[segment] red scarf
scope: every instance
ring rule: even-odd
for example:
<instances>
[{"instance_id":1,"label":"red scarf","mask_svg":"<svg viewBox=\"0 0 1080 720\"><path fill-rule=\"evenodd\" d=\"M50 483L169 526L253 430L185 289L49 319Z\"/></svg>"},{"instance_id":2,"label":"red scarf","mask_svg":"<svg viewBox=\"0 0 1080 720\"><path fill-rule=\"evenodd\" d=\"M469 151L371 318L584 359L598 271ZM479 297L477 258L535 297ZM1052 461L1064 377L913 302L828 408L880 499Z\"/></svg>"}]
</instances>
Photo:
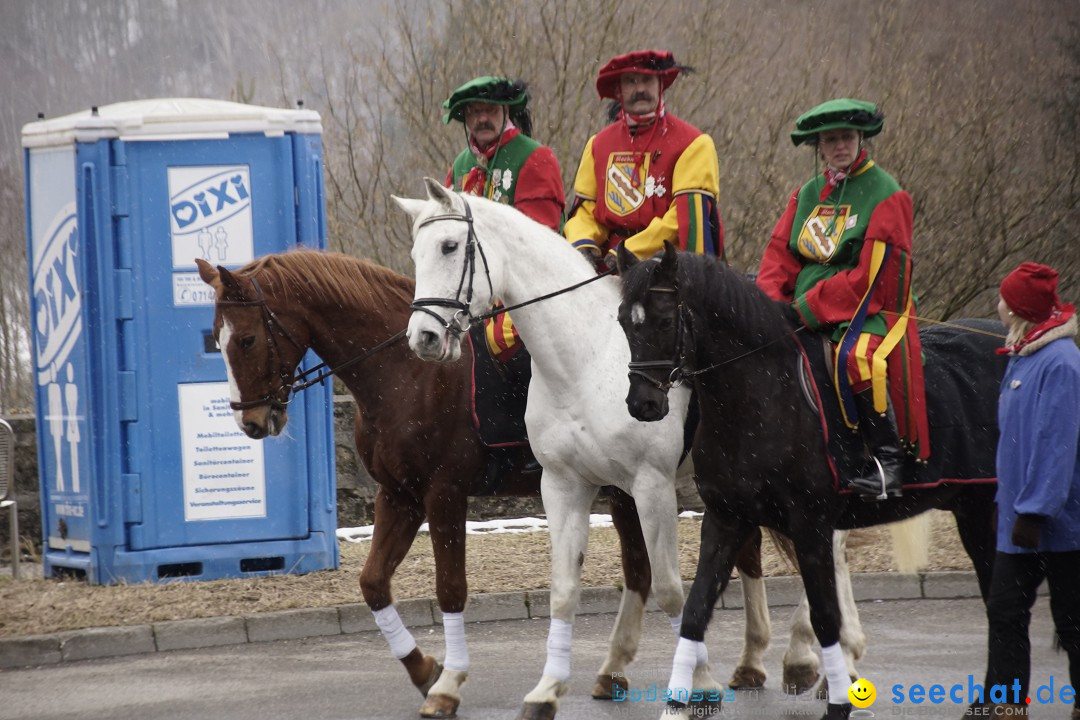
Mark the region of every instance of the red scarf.
<instances>
[{"instance_id":1,"label":"red scarf","mask_svg":"<svg viewBox=\"0 0 1080 720\"><path fill-rule=\"evenodd\" d=\"M517 136L520 130L511 123L508 117L501 138L483 151L476 145L473 137L469 135L469 145L471 150L478 162L468 173L463 181L462 189L465 193L482 196L486 196L486 183L488 175L487 170L497 151Z\"/></svg>"},{"instance_id":2,"label":"red scarf","mask_svg":"<svg viewBox=\"0 0 1080 720\"><path fill-rule=\"evenodd\" d=\"M996 350L997 354L1019 355L1024 347L1038 340L1051 330L1064 324L1070 320L1076 312L1072 304L1067 303L1056 305L1049 318L1031 329L1020 341L1013 345L1000 348Z\"/></svg>"},{"instance_id":3,"label":"red scarf","mask_svg":"<svg viewBox=\"0 0 1080 720\"><path fill-rule=\"evenodd\" d=\"M643 184L639 171L641 167L643 155L647 152L657 130L660 126L666 113L665 103L661 92L656 109L649 113L641 115L630 114L621 106L615 122L621 121L626 129L632 148L639 137L646 137L644 147L634 152L634 166L631 178L632 187L639 188ZM646 127L650 129L647 134L641 130Z\"/></svg>"},{"instance_id":4,"label":"red scarf","mask_svg":"<svg viewBox=\"0 0 1080 720\"><path fill-rule=\"evenodd\" d=\"M854 161L848 168L839 170L826 166L823 173L826 181L825 185L820 195L820 201L823 202L829 195L836 186L849 177L853 169L860 167L862 163L866 160L867 154L866 149L862 149Z\"/></svg>"}]
</instances>

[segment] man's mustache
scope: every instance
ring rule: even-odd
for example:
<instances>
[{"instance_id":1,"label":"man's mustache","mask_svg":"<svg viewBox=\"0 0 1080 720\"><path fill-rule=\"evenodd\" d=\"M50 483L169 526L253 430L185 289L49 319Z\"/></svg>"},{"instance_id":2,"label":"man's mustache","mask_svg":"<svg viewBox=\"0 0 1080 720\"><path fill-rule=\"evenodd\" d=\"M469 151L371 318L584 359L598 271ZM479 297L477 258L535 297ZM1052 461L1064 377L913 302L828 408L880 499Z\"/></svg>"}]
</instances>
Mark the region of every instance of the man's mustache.
<instances>
[{"instance_id":1,"label":"man's mustache","mask_svg":"<svg viewBox=\"0 0 1080 720\"><path fill-rule=\"evenodd\" d=\"M482 123L475 126L473 132L474 134L479 131L485 130L494 131L495 129L494 125L490 123Z\"/></svg>"},{"instance_id":2,"label":"man's mustache","mask_svg":"<svg viewBox=\"0 0 1080 720\"><path fill-rule=\"evenodd\" d=\"M645 92L639 92L632 95L629 101L631 103L635 103L641 101L650 101L655 100L651 93Z\"/></svg>"}]
</instances>

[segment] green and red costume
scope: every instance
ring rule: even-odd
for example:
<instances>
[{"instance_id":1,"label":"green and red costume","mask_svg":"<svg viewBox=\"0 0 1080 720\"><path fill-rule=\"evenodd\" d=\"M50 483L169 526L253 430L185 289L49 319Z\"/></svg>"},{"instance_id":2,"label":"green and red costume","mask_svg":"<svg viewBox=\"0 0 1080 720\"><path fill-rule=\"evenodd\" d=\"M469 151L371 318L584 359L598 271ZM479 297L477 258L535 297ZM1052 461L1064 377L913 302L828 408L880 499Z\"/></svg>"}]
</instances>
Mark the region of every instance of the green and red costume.
<instances>
[{"instance_id":1,"label":"green and red costume","mask_svg":"<svg viewBox=\"0 0 1080 720\"><path fill-rule=\"evenodd\" d=\"M791 194L786 210L773 230L757 279L758 287L775 300L791 302L810 329L830 333L837 346L836 379L848 423L855 417L852 395L869 387L873 389L874 409L884 413L891 398L900 435L918 448L919 457L928 457L930 451L920 344L911 287L912 203L910 195L862 152L846 174L834 184L822 173Z\"/></svg>"},{"instance_id":2,"label":"green and red costume","mask_svg":"<svg viewBox=\"0 0 1080 720\"><path fill-rule=\"evenodd\" d=\"M456 190L486 197L492 200L511 205L532 219L558 232L565 201L560 167L552 151L514 128L504 132L499 147L495 143L478 157L471 147L457 156L444 184Z\"/></svg>"},{"instance_id":3,"label":"green and red costume","mask_svg":"<svg viewBox=\"0 0 1080 720\"><path fill-rule=\"evenodd\" d=\"M532 219L557 232L561 224L565 198L560 167L553 152L527 135L532 125L526 111L528 98L523 85L504 78L486 76L473 79L455 90L444 104L444 124L456 119L465 126L464 112L469 103L478 102L504 106L503 123L498 139L486 148L480 149L466 127L468 147L458 155L447 175L445 185L455 190L510 205ZM522 345L509 315L501 313L484 321L486 342L491 355L505 362L518 352Z\"/></svg>"}]
</instances>

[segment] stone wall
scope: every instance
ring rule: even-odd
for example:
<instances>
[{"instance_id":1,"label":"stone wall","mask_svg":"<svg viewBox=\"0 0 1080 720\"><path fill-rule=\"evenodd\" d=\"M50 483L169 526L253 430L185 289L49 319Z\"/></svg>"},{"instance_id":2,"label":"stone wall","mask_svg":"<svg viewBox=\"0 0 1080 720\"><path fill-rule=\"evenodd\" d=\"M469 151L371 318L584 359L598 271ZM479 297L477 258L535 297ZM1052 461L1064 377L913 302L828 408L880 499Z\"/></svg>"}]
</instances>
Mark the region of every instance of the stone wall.
<instances>
[{"instance_id":1,"label":"stone wall","mask_svg":"<svg viewBox=\"0 0 1080 720\"><path fill-rule=\"evenodd\" d=\"M349 527L369 524L373 521L376 484L358 458L353 441L355 405L350 396L336 396L334 404L334 417L337 479L338 527ZM15 473L14 496L18 504L20 535L25 548L32 544L35 552L40 552L42 537L35 420L33 415L19 415L5 418L12 425L15 435ZM539 496L527 498L470 498L469 519L477 519L544 514ZM677 487L680 509L701 510L701 504L689 476L684 474ZM0 557L6 558L9 545L10 529L5 519L0 526ZM594 512L608 513L606 502L601 497L593 508Z\"/></svg>"}]
</instances>

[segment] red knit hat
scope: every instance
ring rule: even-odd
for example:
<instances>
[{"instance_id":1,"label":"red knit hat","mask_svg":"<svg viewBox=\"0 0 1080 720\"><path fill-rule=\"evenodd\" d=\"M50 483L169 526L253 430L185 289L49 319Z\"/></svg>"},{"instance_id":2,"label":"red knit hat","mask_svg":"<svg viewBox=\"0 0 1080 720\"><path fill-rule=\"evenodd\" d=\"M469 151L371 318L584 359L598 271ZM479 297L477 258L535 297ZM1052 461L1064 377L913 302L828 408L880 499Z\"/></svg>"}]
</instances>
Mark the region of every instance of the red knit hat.
<instances>
[{"instance_id":1,"label":"red knit hat","mask_svg":"<svg viewBox=\"0 0 1080 720\"><path fill-rule=\"evenodd\" d=\"M1055 308L1061 305L1056 291L1058 279L1058 273L1050 267L1031 262L1025 262L1005 277L1000 286L1000 294L1009 308L1017 315L1030 322L1041 323L1050 317Z\"/></svg>"},{"instance_id":2,"label":"red knit hat","mask_svg":"<svg viewBox=\"0 0 1080 720\"><path fill-rule=\"evenodd\" d=\"M601 68L596 83L597 90L601 98L619 100L619 79L622 74L628 72L656 75L660 78L661 90L667 89L674 81L682 69L675 61L671 51L645 50L616 56Z\"/></svg>"}]
</instances>

